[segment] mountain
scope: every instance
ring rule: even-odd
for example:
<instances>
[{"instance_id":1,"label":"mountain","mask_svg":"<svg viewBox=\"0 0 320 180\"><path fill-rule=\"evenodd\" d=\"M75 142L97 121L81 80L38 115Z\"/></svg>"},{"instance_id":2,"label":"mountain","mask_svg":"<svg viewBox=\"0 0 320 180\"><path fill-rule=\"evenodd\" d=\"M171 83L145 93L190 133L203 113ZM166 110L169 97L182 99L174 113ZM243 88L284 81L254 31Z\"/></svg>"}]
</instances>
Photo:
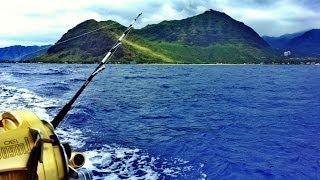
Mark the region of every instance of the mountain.
<instances>
[{"instance_id":1,"label":"mountain","mask_svg":"<svg viewBox=\"0 0 320 180\"><path fill-rule=\"evenodd\" d=\"M90 63L100 61L105 54L112 46L122 32L127 28L114 21L106 21L98 22L92 19L83 22L71 29L66 33L62 37L56 44L49 48L45 55L40 57L40 61L51 62L73 62L84 63L88 62ZM119 57L124 58L123 49L120 47L115 55L118 59ZM87 34L85 33L105 27L107 27L93 33Z\"/></svg>"},{"instance_id":2,"label":"mountain","mask_svg":"<svg viewBox=\"0 0 320 180\"><path fill-rule=\"evenodd\" d=\"M301 35L307 31L304 31L300 32L294 33L282 35L278 37L264 36L262 37L271 47L281 49L286 49L287 45L291 39L292 39Z\"/></svg>"},{"instance_id":3,"label":"mountain","mask_svg":"<svg viewBox=\"0 0 320 180\"><path fill-rule=\"evenodd\" d=\"M293 55L308 56L320 56L320 29L313 29L308 31L291 34L281 35L283 36L277 37L273 37L263 36L264 40L270 44L273 48L277 48L284 51L291 51Z\"/></svg>"},{"instance_id":4,"label":"mountain","mask_svg":"<svg viewBox=\"0 0 320 180\"><path fill-rule=\"evenodd\" d=\"M287 49L298 54L306 56L319 56L320 58L320 29L314 29L304 33L300 36L298 36L290 40L287 44Z\"/></svg>"},{"instance_id":5,"label":"mountain","mask_svg":"<svg viewBox=\"0 0 320 180\"><path fill-rule=\"evenodd\" d=\"M141 63L259 63L262 61L274 60L277 56L275 52L271 48L254 30L244 24L233 19L224 13L212 10L210 10L198 15L180 20L164 21L158 24L149 25L141 29L134 29L123 43L124 45L119 48L112 62L128 63L132 62ZM88 63L97 62L101 60L105 54L112 46L126 28L117 22L111 21L104 21L98 22L94 20L88 20L67 31L56 44L49 48L46 54L35 60L45 62L65 62ZM82 36L83 34L100 28L104 29Z\"/></svg>"},{"instance_id":6,"label":"mountain","mask_svg":"<svg viewBox=\"0 0 320 180\"><path fill-rule=\"evenodd\" d=\"M16 45L14 46L0 48L0 62L3 61L9 62L20 61L31 59L46 53L47 49L51 46L50 45L42 46L26 46Z\"/></svg>"}]
</instances>

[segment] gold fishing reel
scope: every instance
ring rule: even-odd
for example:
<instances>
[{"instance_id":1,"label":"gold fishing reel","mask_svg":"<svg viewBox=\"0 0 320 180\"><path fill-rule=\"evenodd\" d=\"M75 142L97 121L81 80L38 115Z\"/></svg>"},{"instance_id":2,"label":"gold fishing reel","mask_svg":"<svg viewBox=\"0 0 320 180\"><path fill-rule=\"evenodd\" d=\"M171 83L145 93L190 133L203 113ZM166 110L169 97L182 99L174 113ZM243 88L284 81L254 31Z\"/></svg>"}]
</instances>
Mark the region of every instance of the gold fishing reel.
<instances>
[{"instance_id":1,"label":"gold fishing reel","mask_svg":"<svg viewBox=\"0 0 320 180\"><path fill-rule=\"evenodd\" d=\"M85 156L81 153L71 153L71 147L67 144L61 144L51 124L45 121L41 121L33 112L24 110L22 111L12 111L1 114L0 119L0 179L15 180L17 179L22 180L26 179L29 180L41 180L82 179L92 179L92 173L82 168L85 162Z\"/></svg>"}]
</instances>

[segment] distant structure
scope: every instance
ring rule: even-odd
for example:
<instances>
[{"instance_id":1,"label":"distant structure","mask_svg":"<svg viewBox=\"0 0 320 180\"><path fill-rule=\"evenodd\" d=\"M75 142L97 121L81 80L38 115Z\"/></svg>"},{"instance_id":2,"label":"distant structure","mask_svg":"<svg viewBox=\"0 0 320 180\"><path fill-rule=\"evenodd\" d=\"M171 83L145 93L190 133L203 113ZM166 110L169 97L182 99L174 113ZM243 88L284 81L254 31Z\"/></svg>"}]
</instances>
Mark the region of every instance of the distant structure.
<instances>
[{"instance_id":1,"label":"distant structure","mask_svg":"<svg viewBox=\"0 0 320 180\"><path fill-rule=\"evenodd\" d=\"M287 57L291 55L291 51L285 51L284 54L285 57Z\"/></svg>"}]
</instances>

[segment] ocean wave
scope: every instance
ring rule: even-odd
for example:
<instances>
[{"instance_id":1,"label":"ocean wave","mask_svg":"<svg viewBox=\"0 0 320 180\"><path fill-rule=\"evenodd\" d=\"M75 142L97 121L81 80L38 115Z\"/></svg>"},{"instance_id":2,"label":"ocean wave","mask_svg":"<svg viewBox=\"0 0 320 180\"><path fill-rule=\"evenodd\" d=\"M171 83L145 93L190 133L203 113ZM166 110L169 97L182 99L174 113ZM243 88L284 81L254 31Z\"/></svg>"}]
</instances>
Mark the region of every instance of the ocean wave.
<instances>
[{"instance_id":1,"label":"ocean wave","mask_svg":"<svg viewBox=\"0 0 320 180\"><path fill-rule=\"evenodd\" d=\"M0 72L0 81L3 82L16 82L14 79L14 77L12 73L4 72Z\"/></svg>"},{"instance_id":2,"label":"ocean wave","mask_svg":"<svg viewBox=\"0 0 320 180\"><path fill-rule=\"evenodd\" d=\"M83 82L87 79L83 78L74 78L66 80L66 83L74 83Z\"/></svg>"},{"instance_id":3,"label":"ocean wave","mask_svg":"<svg viewBox=\"0 0 320 180\"><path fill-rule=\"evenodd\" d=\"M53 89L62 91L66 91L66 92L71 90L70 87L67 82L48 82L46 83L45 83L41 85L42 89Z\"/></svg>"},{"instance_id":4,"label":"ocean wave","mask_svg":"<svg viewBox=\"0 0 320 180\"><path fill-rule=\"evenodd\" d=\"M170 76L140 76L136 75L134 76L124 76L124 79L139 79L137 80L144 79L153 79L151 80L158 79L171 79L174 77Z\"/></svg>"},{"instance_id":5,"label":"ocean wave","mask_svg":"<svg viewBox=\"0 0 320 180\"><path fill-rule=\"evenodd\" d=\"M191 162L176 158L167 159L160 156L155 157L138 148L132 147L126 147L115 144L101 144L90 138L85 135L85 131L71 126L62 128L58 128L57 133L62 142L67 142L75 150L85 150L84 152L86 160L84 167L92 171L95 179L130 179L134 180L143 179L151 180L158 179L175 179L183 177L183 178L187 177L187 174L193 171L199 171L199 179L206 179L206 174L202 172L204 166L203 164L197 165L191 164ZM87 134L94 133L91 131Z\"/></svg>"},{"instance_id":6,"label":"ocean wave","mask_svg":"<svg viewBox=\"0 0 320 180\"><path fill-rule=\"evenodd\" d=\"M86 142L84 141L89 138L85 136L84 136L81 130L77 128L69 126L65 127L58 127L55 131L58 136L63 143L69 143L69 145L73 148L79 149L85 146Z\"/></svg>"},{"instance_id":7,"label":"ocean wave","mask_svg":"<svg viewBox=\"0 0 320 180\"><path fill-rule=\"evenodd\" d=\"M46 98L42 97L31 91L26 89L13 87L0 86L0 112L10 111L11 110L28 109L32 111L38 115L40 119L49 121L51 118L47 111L46 112L46 108L50 107L54 107L58 105L58 101L56 100Z\"/></svg>"},{"instance_id":8,"label":"ocean wave","mask_svg":"<svg viewBox=\"0 0 320 180\"><path fill-rule=\"evenodd\" d=\"M132 149L118 146L102 145L101 149L97 149L92 151L86 151L85 154L88 160L84 166L92 170L95 177L95 179L154 179L158 179L159 175L154 169L154 163L156 159L145 154L142 154L139 149Z\"/></svg>"},{"instance_id":9,"label":"ocean wave","mask_svg":"<svg viewBox=\"0 0 320 180\"><path fill-rule=\"evenodd\" d=\"M94 179L134 179L132 180L141 179L153 180L156 179L172 179L187 178L187 174L200 168L200 175L199 179L206 179L206 174L202 172L203 164L198 165L200 166L191 165L189 161L182 160L177 158L169 159L170 160L160 157L154 157L150 155L142 150L137 148L128 148L113 144L114 145L104 145L98 149L84 152L88 160L85 165L85 167L93 171Z\"/></svg>"},{"instance_id":10,"label":"ocean wave","mask_svg":"<svg viewBox=\"0 0 320 180\"><path fill-rule=\"evenodd\" d=\"M36 72L32 71L18 71L14 72L14 75L19 76L47 76L64 75L71 75L71 74L76 72L75 70L61 69L54 69L48 68L50 69L45 69L41 71Z\"/></svg>"}]
</instances>

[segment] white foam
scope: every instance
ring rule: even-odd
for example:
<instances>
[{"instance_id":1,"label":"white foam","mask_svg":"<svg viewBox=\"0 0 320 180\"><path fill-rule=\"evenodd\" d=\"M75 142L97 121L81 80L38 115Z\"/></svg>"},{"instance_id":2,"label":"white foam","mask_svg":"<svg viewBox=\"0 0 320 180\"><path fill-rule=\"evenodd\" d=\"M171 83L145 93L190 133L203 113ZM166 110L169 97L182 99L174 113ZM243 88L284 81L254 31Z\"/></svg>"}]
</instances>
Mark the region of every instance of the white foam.
<instances>
[{"instance_id":1,"label":"white foam","mask_svg":"<svg viewBox=\"0 0 320 180\"><path fill-rule=\"evenodd\" d=\"M138 179L150 179L148 180L158 179L159 175L155 170L155 166L154 164L155 158L151 158L146 154L142 153L140 149L134 148L133 149L122 147L115 145L112 146L108 145L103 145L100 150L86 151L85 153L87 160L85 166L87 168L100 173L104 175L103 179L120 179L124 178L133 180ZM103 177L94 177L98 179Z\"/></svg>"},{"instance_id":2,"label":"white foam","mask_svg":"<svg viewBox=\"0 0 320 180\"><path fill-rule=\"evenodd\" d=\"M103 145L101 148L84 152L87 160L84 166L89 169L96 172L101 175L93 177L96 179L131 179L129 180L143 179L152 180L166 177L169 178L176 178L183 177L190 172L198 170L200 172L199 179L204 180L207 175L202 172L203 163L196 167L189 165L190 162L178 158L174 158L171 160L164 159L160 157L153 157L141 150L137 148L128 148L112 144L114 145Z\"/></svg>"},{"instance_id":3,"label":"white foam","mask_svg":"<svg viewBox=\"0 0 320 180\"><path fill-rule=\"evenodd\" d=\"M200 175L200 180L204 180L208 177L207 176L205 173L201 172Z\"/></svg>"},{"instance_id":4,"label":"white foam","mask_svg":"<svg viewBox=\"0 0 320 180\"><path fill-rule=\"evenodd\" d=\"M19 110L28 109L32 111L38 115L40 119L49 121L51 118L45 108L48 107L53 107L58 105L58 101L42 97L29 90L21 88L11 87L0 86L0 112L3 112L13 110Z\"/></svg>"},{"instance_id":5,"label":"white foam","mask_svg":"<svg viewBox=\"0 0 320 180\"><path fill-rule=\"evenodd\" d=\"M201 163L200 166L200 170L199 168L200 172L200 176L199 180L204 180L208 177L207 176L202 170L204 166L205 165Z\"/></svg>"},{"instance_id":6,"label":"white foam","mask_svg":"<svg viewBox=\"0 0 320 180\"><path fill-rule=\"evenodd\" d=\"M0 72L0 82L4 82L7 81L12 82L16 82L16 81L12 73L2 72Z\"/></svg>"},{"instance_id":7,"label":"white foam","mask_svg":"<svg viewBox=\"0 0 320 180\"><path fill-rule=\"evenodd\" d=\"M13 87L0 86L0 113L12 110L22 110L27 109L33 111L40 119L48 121L52 120L52 118L49 114L45 108L59 106L58 100L51 99L42 97L31 91L26 89ZM83 134L78 128L68 127L63 129L59 128L55 131L59 136L63 142L69 142L72 147L79 148L83 147L85 144L84 140L86 139Z\"/></svg>"},{"instance_id":8,"label":"white foam","mask_svg":"<svg viewBox=\"0 0 320 180\"><path fill-rule=\"evenodd\" d=\"M71 147L76 148L81 148L85 146L85 140L88 139L88 138L84 136L81 130L73 127L68 127L60 128L60 127L55 130L55 131L62 142L67 143L69 143Z\"/></svg>"}]
</instances>

